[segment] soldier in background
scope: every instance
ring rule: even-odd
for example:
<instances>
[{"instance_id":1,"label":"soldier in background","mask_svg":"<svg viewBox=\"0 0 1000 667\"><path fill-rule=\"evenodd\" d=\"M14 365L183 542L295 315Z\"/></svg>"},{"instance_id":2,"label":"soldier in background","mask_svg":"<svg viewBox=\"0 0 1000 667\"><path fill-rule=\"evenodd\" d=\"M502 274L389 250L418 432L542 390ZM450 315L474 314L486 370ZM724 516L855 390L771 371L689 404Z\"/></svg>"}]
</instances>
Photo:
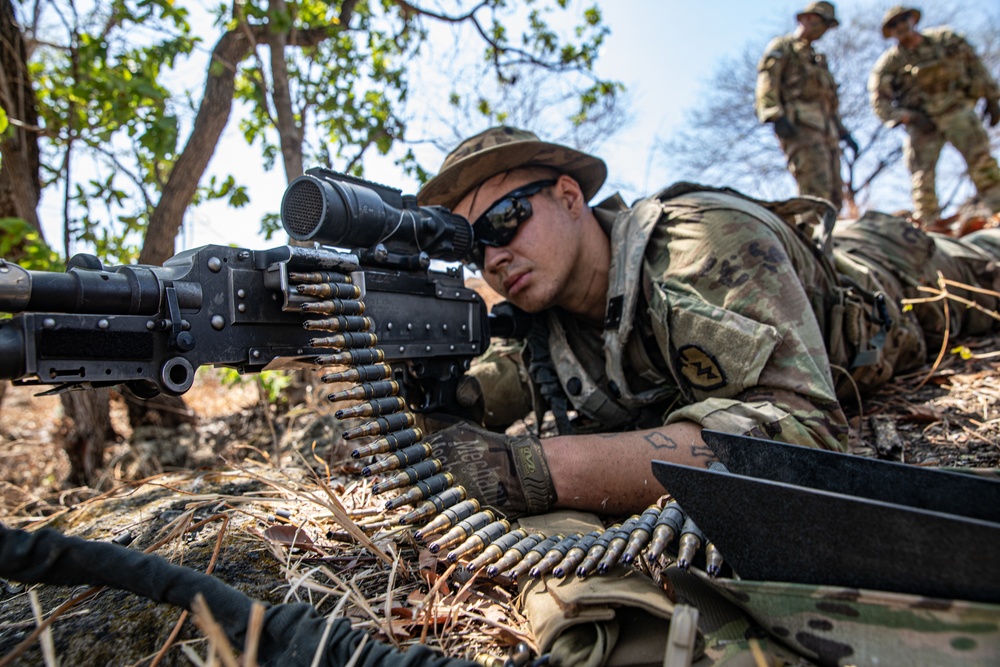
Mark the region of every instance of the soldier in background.
<instances>
[{"instance_id":1,"label":"soldier in background","mask_svg":"<svg viewBox=\"0 0 1000 667\"><path fill-rule=\"evenodd\" d=\"M935 186L936 165L945 142L949 142L961 153L967 164L969 174L983 203L994 213L1000 212L1000 167L990 152L989 139L974 108L980 98L986 99L985 116L991 127L1000 122L1000 89L972 48L964 38L946 26L920 32L915 29L922 13L917 9L896 5L883 17L882 32L886 39L895 38L898 43L887 50L875 64L868 85L872 105L879 118L889 128L903 124L907 131L904 152L912 177L913 218L925 228L936 226L940 213Z\"/></svg>"},{"instance_id":2,"label":"soldier in background","mask_svg":"<svg viewBox=\"0 0 1000 667\"><path fill-rule=\"evenodd\" d=\"M756 113L761 123L772 123L780 144L787 157L789 169L797 181L800 194L827 198L839 212L843 199L843 184L840 169L840 139L856 154L858 146L840 119L837 85L828 68L825 56L816 52L811 45L838 24L833 4L826 2L813 2L797 14L798 26L794 33L776 38L770 42L758 66L756 89Z\"/></svg>"}]
</instances>

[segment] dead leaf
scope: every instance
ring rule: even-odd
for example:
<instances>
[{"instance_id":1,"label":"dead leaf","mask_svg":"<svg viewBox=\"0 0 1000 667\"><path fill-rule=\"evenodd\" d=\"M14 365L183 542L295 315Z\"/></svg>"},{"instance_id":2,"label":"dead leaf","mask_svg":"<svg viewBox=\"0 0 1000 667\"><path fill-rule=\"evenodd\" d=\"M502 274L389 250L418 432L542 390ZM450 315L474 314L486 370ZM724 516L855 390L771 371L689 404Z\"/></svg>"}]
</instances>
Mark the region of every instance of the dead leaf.
<instances>
[{"instance_id":1,"label":"dead leaf","mask_svg":"<svg viewBox=\"0 0 1000 667\"><path fill-rule=\"evenodd\" d=\"M266 529L263 534L267 539L276 544L291 548L296 548L304 550L317 552L319 551L311 538L304 529L298 527L285 525L275 525Z\"/></svg>"}]
</instances>

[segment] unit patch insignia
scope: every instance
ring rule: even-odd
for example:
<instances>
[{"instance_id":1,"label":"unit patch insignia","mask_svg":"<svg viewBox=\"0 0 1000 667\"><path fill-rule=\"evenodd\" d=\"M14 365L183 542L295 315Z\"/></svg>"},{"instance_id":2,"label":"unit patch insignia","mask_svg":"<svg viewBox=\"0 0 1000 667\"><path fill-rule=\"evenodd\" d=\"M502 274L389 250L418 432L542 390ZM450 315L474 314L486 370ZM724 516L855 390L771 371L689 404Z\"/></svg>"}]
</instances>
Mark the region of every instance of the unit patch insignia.
<instances>
[{"instance_id":1,"label":"unit patch insignia","mask_svg":"<svg viewBox=\"0 0 1000 667\"><path fill-rule=\"evenodd\" d=\"M705 391L721 388L727 384L727 380L715 357L697 345L685 345L678 349L675 359L682 378L693 388Z\"/></svg>"}]
</instances>

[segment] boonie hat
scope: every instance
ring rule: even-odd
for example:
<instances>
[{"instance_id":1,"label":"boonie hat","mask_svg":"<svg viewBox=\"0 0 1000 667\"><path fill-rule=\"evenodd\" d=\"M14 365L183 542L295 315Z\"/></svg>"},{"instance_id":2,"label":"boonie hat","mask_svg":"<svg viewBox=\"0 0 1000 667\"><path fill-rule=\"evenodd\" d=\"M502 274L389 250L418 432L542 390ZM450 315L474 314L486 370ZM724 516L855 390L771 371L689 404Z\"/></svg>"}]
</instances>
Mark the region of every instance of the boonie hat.
<instances>
[{"instance_id":1,"label":"boonie hat","mask_svg":"<svg viewBox=\"0 0 1000 667\"><path fill-rule=\"evenodd\" d=\"M543 142L532 132L505 126L499 126L487 130L464 141L446 157L437 175L426 183L417 194L420 205L438 205L453 209L469 191L495 175L517 168L538 166L551 167L574 178L579 183L587 200L594 196L606 180L607 168L603 160L560 144Z\"/></svg>"},{"instance_id":2,"label":"boonie hat","mask_svg":"<svg viewBox=\"0 0 1000 667\"><path fill-rule=\"evenodd\" d=\"M797 19L806 14L814 14L818 15L826 21L830 27L835 27L840 24L836 17L834 5L829 2L822 1L811 3L795 15Z\"/></svg>"},{"instance_id":3,"label":"boonie hat","mask_svg":"<svg viewBox=\"0 0 1000 667\"><path fill-rule=\"evenodd\" d=\"M898 5L889 9L884 16L881 23L883 37L888 39L890 37L887 25L895 19L905 14L913 14L917 23L921 17L921 13L919 9Z\"/></svg>"}]
</instances>

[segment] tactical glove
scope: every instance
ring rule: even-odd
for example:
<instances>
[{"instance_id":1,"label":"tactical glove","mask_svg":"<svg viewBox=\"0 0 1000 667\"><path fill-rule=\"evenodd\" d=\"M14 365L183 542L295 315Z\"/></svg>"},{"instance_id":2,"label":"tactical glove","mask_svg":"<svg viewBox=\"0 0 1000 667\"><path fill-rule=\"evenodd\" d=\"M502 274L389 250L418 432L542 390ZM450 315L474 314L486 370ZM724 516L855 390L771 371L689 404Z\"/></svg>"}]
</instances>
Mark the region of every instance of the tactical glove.
<instances>
[{"instance_id":1,"label":"tactical glove","mask_svg":"<svg viewBox=\"0 0 1000 667\"><path fill-rule=\"evenodd\" d=\"M840 138L844 143L847 148L851 149L852 153L857 156L859 150L859 146L855 140L852 136L850 132L845 132Z\"/></svg>"},{"instance_id":2,"label":"tactical glove","mask_svg":"<svg viewBox=\"0 0 1000 667\"><path fill-rule=\"evenodd\" d=\"M995 127L1000 121L1000 100L995 98L987 100L985 111L985 117L987 120L990 127Z\"/></svg>"},{"instance_id":3,"label":"tactical glove","mask_svg":"<svg viewBox=\"0 0 1000 667\"><path fill-rule=\"evenodd\" d=\"M791 139L797 134L797 130L787 117L783 116L778 118L774 122L774 130L777 136L784 139Z\"/></svg>"},{"instance_id":4,"label":"tactical glove","mask_svg":"<svg viewBox=\"0 0 1000 667\"><path fill-rule=\"evenodd\" d=\"M907 123L908 125L912 125L924 132L930 132L936 130L936 127L933 121L925 114L919 111L910 111Z\"/></svg>"},{"instance_id":5,"label":"tactical glove","mask_svg":"<svg viewBox=\"0 0 1000 667\"><path fill-rule=\"evenodd\" d=\"M553 506L556 497L547 462L539 440L532 435L514 436L491 432L468 423L458 423L434 434L426 440L433 450L433 456L442 461L444 471L454 474L456 484L465 487L469 497L477 498L483 507L495 509L509 519L546 512Z\"/></svg>"}]
</instances>

